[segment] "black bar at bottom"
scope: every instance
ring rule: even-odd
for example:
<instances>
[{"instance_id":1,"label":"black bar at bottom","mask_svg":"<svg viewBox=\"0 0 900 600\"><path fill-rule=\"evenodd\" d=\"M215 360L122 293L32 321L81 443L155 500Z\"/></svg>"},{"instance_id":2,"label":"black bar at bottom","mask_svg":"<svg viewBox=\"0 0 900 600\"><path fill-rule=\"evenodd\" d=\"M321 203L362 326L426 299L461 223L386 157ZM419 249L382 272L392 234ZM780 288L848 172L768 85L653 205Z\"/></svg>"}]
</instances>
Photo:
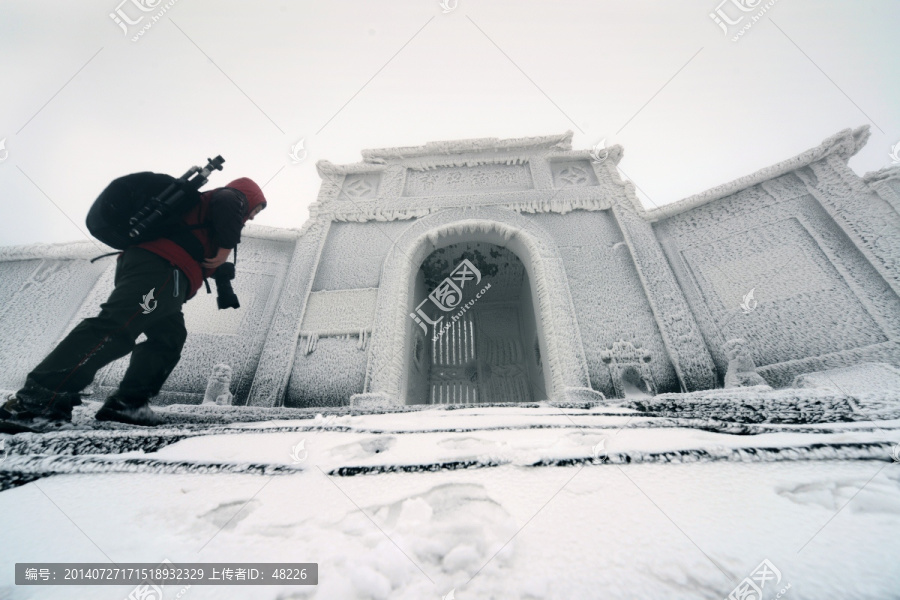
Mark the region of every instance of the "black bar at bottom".
<instances>
[{"instance_id":1,"label":"black bar at bottom","mask_svg":"<svg viewBox=\"0 0 900 600\"><path fill-rule=\"evenodd\" d=\"M318 585L318 563L172 563L167 561L163 563L44 563L15 563L15 584L20 585L140 585L161 587L167 585Z\"/></svg>"}]
</instances>

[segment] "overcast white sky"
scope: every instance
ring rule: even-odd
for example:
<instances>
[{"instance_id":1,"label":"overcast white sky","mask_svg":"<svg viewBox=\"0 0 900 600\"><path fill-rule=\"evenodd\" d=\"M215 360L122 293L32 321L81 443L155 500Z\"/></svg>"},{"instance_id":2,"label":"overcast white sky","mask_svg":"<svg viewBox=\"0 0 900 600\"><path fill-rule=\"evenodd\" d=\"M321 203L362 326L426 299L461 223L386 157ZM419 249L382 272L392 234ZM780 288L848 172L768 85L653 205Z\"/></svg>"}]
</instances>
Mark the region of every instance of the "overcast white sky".
<instances>
[{"instance_id":1,"label":"overcast white sky","mask_svg":"<svg viewBox=\"0 0 900 600\"><path fill-rule=\"evenodd\" d=\"M255 222L275 226L300 227L320 186L314 162L357 163L360 149L423 144L428 141L484 137L523 137L575 131L573 147L586 149L603 139L626 148L620 167L647 194L641 198L648 208L675 201L800 153L842 129L870 124L873 138L849 164L859 175L891 165L890 148L900 141L900 3L896 0L779 0L735 43L708 16L722 0L446 1L456 8L444 14L438 0L267 1L201 0L119 0L4 0L0 5L0 136L9 154L0 153L0 245L70 241L86 238L84 219L90 204L111 178L145 169L176 175L218 153L226 158L225 172L213 175L212 186L246 175L265 185L269 206ZM109 16L118 8L131 19L148 15L126 35ZM293 165L288 150L304 137L307 159ZM130 37L167 5L172 7L134 43ZM729 0L720 8L733 19L742 14ZM157 6L143 14L136 5Z\"/></svg>"}]
</instances>

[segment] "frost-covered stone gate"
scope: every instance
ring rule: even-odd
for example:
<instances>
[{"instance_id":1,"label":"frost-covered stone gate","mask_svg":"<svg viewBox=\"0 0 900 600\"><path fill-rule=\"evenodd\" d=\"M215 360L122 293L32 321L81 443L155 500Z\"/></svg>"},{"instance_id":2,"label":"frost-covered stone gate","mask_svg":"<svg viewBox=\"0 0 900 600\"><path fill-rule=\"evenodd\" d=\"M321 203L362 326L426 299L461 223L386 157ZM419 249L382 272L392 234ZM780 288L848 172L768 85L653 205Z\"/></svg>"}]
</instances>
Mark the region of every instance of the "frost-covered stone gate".
<instances>
[{"instance_id":1,"label":"frost-covered stone gate","mask_svg":"<svg viewBox=\"0 0 900 600\"><path fill-rule=\"evenodd\" d=\"M241 299L241 311L216 312L214 300L202 293L184 307L190 335L181 360L156 402L200 402L213 364L226 361L234 370L232 389L237 403L266 406L328 406L354 402L402 403L567 400L707 389L721 386L728 362L722 349L727 340L743 338L760 374L772 387L788 386L798 374L867 362L900 363L900 167L858 177L846 165L868 138L867 128L843 131L801 155L662 209L645 211L616 168L623 148L612 147L604 161L593 160L588 150L571 150L572 134L507 140L481 139L431 143L418 147L363 151L363 162L347 165L318 162L323 187L301 231L247 226L234 288ZM112 288L113 264L85 260L99 253L93 244L0 248L0 333L0 387L15 390L30 367L82 317L92 315ZM111 392L127 365L125 358L98 373L97 395Z\"/></svg>"}]
</instances>

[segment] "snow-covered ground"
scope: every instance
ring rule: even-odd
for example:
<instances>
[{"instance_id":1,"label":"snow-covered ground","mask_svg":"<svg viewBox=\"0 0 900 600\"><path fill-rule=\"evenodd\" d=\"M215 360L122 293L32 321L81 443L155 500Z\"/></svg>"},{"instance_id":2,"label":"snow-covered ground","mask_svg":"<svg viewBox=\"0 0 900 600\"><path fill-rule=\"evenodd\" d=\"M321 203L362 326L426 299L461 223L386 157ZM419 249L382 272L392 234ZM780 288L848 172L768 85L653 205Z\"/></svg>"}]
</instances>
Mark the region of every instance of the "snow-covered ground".
<instances>
[{"instance_id":1,"label":"snow-covered ground","mask_svg":"<svg viewBox=\"0 0 900 600\"><path fill-rule=\"evenodd\" d=\"M108 425L98 430L85 429L97 403L77 408L75 431L6 437L0 512L0 581L12 582L15 562L319 562L318 587L167 586L166 598L341 599L438 599L725 598L766 559L781 579L766 581L762 598L855 598L900 598L900 464L891 459L900 442L900 413L882 399L857 399L851 404L823 396L818 403L808 399L804 423L792 418L797 404L766 403L768 418L755 418L743 405L727 410L707 402L684 402L677 414L664 400L653 407L633 402L605 408L561 408L544 404L447 409L439 407L367 414L343 408L321 416L307 411L180 407L164 409L170 424L152 430ZM125 599L133 587L18 587L6 584L0 597Z\"/></svg>"}]
</instances>

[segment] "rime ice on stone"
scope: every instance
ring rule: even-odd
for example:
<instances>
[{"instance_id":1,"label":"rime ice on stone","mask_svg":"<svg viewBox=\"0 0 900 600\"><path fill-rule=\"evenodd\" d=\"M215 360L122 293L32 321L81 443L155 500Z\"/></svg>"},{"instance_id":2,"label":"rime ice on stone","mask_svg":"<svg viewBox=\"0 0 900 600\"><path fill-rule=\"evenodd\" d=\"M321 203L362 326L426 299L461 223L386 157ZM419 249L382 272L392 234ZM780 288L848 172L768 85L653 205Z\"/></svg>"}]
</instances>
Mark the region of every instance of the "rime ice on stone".
<instances>
[{"instance_id":1,"label":"rime ice on stone","mask_svg":"<svg viewBox=\"0 0 900 600\"><path fill-rule=\"evenodd\" d=\"M621 398L631 395L647 395L652 396L656 394L656 387L649 366L651 359L650 352L624 340L619 340L609 349L600 352L601 360L607 365L610 370L617 397Z\"/></svg>"},{"instance_id":2,"label":"rime ice on stone","mask_svg":"<svg viewBox=\"0 0 900 600\"><path fill-rule=\"evenodd\" d=\"M455 402L537 401L589 403L636 393L667 395L711 391L723 380L787 387L800 375L874 363L900 365L900 166L859 177L846 164L868 140L867 127L838 133L804 153L679 202L646 211L617 169L624 149L614 145L603 162L591 161L590 149L572 150L572 133L519 139L478 138L362 152L363 162L341 165L319 161L321 189L301 230L245 226L234 288L242 302L239 311L217 311L214 298L201 292L184 307L189 336L180 361L154 403L202 403L209 365L223 362L232 366L234 403L256 407L427 404L434 398ZM18 389L28 372L81 318L94 316L113 287L115 260L87 262L107 249L83 242L0 249L0 388ZM452 311L428 314L431 321L450 322L438 348L409 315L463 259L475 265L492 287L461 316ZM95 381L99 397L114 390L129 363L126 357L99 371ZM733 366L724 344L742 338L743 356L756 368Z\"/></svg>"},{"instance_id":3,"label":"rime ice on stone","mask_svg":"<svg viewBox=\"0 0 900 600\"><path fill-rule=\"evenodd\" d=\"M900 369L888 364L880 363L863 363L848 367L808 373L798 376L793 383L793 387L802 388L813 388L851 394L866 394L881 393L892 390L900 390Z\"/></svg>"}]
</instances>

